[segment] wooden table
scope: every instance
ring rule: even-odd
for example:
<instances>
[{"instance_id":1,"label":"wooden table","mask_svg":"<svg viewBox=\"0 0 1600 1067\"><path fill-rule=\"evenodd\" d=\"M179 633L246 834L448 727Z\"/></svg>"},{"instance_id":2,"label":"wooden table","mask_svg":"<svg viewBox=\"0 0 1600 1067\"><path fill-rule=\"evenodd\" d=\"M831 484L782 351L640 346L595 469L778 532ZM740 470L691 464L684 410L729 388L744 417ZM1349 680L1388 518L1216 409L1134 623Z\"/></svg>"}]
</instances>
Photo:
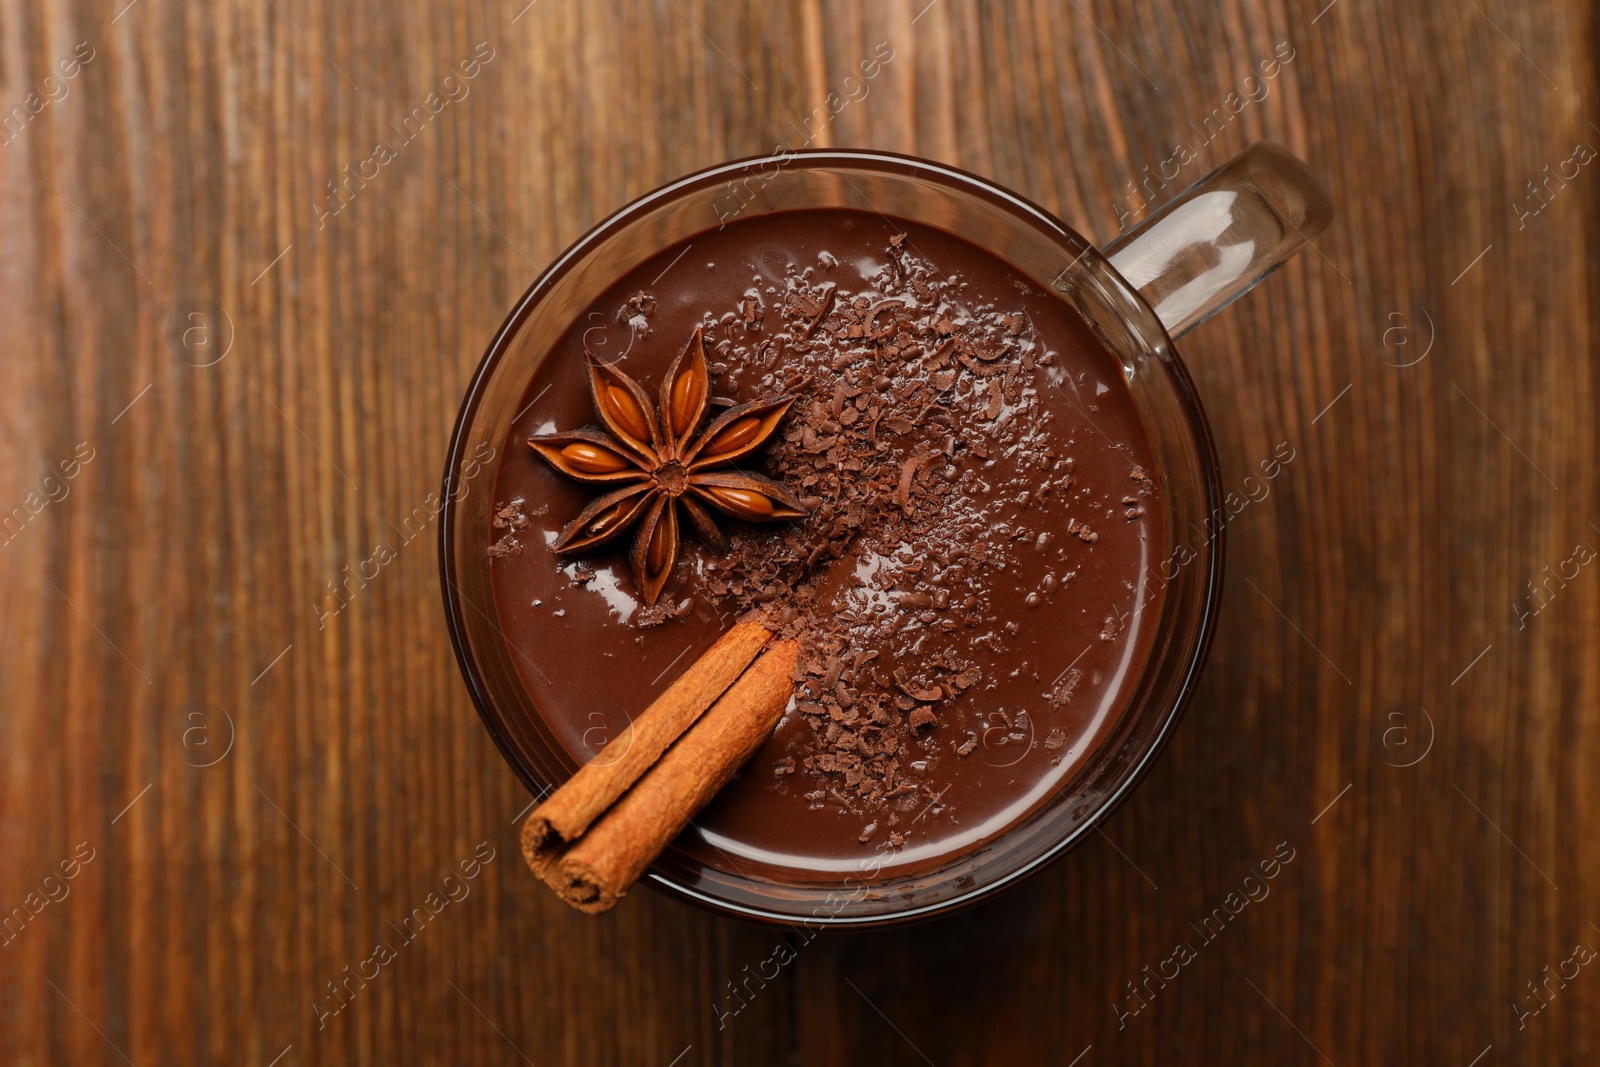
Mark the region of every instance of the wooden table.
<instances>
[{"instance_id":1,"label":"wooden table","mask_svg":"<svg viewBox=\"0 0 1600 1067\"><path fill-rule=\"evenodd\" d=\"M702 1L207 5L102 0L0 10L0 236L4 669L0 673L0 909L22 908L0 946L0 1061L8 1063L497 1063L650 1064L1577 1063L1600 1046L1600 667L1595 332L1600 326L1600 102L1593 4L1276 2L797 4L759 13ZM640 893L600 920L573 915L537 887L514 853L514 818L529 800L476 721L444 635L432 527L374 573L367 561L435 487L461 390L504 312L558 250L618 205L685 171L794 140L831 93L854 94L812 141L915 152L977 171L1038 200L1097 239L1256 139L1281 140L1324 174L1341 213L1316 247L1184 343L1233 491L1282 445L1296 457L1232 522L1224 614L1204 684L1165 758L1097 838L1023 887L967 914L905 930L804 940ZM343 611L323 616L323 592L361 570ZM845 83L880 46L893 53L871 81ZM1245 880L1274 854L1292 854L1269 883ZM1135 193L1129 179L1177 171L1165 188ZM798 958L775 973L766 960L787 939Z\"/></svg>"}]
</instances>

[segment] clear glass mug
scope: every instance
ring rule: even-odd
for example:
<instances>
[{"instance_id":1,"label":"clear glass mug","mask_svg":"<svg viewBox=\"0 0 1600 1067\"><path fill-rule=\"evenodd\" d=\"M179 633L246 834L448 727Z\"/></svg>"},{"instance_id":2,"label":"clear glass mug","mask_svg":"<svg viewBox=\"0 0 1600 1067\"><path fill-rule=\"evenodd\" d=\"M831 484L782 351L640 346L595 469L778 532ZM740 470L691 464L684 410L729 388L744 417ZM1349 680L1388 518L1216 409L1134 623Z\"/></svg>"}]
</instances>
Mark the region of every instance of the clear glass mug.
<instances>
[{"instance_id":1,"label":"clear glass mug","mask_svg":"<svg viewBox=\"0 0 1600 1067\"><path fill-rule=\"evenodd\" d=\"M1087 836L1135 786L1170 734L1194 687L1212 635L1222 576L1222 492L1207 421L1172 341L1249 289L1325 228L1333 215L1330 200L1300 160L1276 144L1250 147L1101 250L1030 201L974 175L922 159L872 151L814 150L732 162L685 177L628 205L575 242L527 291L494 337L466 393L447 457L441 530L442 588L448 624L461 669L484 724L510 765L536 796L578 769L522 687L510 649L496 622L487 551L496 463L478 461L502 447L528 385L548 349L612 282L662 250L735 218L800 208L849 208L874 211L943 229L995 253L1076 308L1120 362L1152 446L1167 514L1167 544L1155 579L1166 587L1155 642L1119 723L1070 783L1003 836L935 871L897 878L864 873L842 885L774 884L700 863L670 848L647 874L648 884L728 914L777 922L861 927L925 917L983 898L1031 873Z\"/></svg>"}]
</instances>

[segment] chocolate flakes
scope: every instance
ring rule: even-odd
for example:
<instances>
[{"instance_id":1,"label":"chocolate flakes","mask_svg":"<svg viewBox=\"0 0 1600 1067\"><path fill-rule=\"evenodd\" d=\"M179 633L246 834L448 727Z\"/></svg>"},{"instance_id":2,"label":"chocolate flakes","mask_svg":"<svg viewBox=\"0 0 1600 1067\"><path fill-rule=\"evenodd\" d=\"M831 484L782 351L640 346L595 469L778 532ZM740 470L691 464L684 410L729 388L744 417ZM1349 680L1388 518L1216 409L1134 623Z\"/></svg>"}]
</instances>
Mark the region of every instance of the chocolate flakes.
<instances>
[{"instance_id":1,"label":"chocolate flakes","mask_svg":"<svg viewBox=\"0 0 1600 1067\"><path fill-rule=\"evenodd\" d=\"M1017 567L1022 553L1043 551L1061 518L1051 513L1051 490L1064 497L1072 479L1037 411L1033 366L1049 362L1026 315L973 298L964 279L943 274L897 237L873 291L854 293L791 267L783 291L770 298L763 341L747 340L748 310L704 324L708 341L728 369L715 384L724 395L780 389L798 396L779 441L770 449L764 472L802 493L811 514L788 527L732 538L729 554L703 562L700 578L727 609L780 606L786 629L802 640L795 708L813 739L794 772L813 783L806 795L814 807L832 804L864 815L886 809L912 812L929 802L920 781L941 758L971 754L979 735L961 727L981 723L969 696L989 685L974 657L1002 647L1016 633L991 602L989 574ZM971 639L931 658L922 652L923 634L967 631ZM996 483L992 457L1018 457L1015 473Z\"/></svg>"},{"instance_id":2,"label":"chocolate flakes","mask_svg":"<svg viewBox=\"0 0 1600 1067\"><path fill-rule=\"evenodd\" d=\"M524 511L525 499L518 497L506 503L496 505L492 520L493 529L502 533L489 547L486 553L492 558L519 558L523 553L523 545L516 534L528 526L530 520Z\"/></svg>"}]
</instances>

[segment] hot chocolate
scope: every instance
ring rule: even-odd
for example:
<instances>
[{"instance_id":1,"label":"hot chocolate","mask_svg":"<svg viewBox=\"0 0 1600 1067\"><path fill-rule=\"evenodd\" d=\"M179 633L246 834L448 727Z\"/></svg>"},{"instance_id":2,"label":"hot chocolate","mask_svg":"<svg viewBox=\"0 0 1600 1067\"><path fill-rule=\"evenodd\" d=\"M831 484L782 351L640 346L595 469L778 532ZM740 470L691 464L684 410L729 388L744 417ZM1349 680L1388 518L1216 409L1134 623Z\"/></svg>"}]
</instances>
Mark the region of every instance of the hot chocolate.
<instances>
[{"instance_id":1,"label":"hot chocolate","mask_svg":"<svg viewBox=\"0 0 1600 1067\"><path fill-rule=\"evenodd\" d=\"M530 695L577 763L591 758L744 612L755 607L801 647L793 702L769 740L676 843L698 860L757 877L808 883L841 879L872 855L886 873L934 867L996 836L1067 786L1117 720L1147 657L1161 596L1154 574L1165 532L1150 450L1120 366L1073 309L994 255L939 230L871 213L830 210L784 213L737 221L657 254L620 281L549 348L503 448L489 545L499 620ZM721 469L753 478L701 486L725 494L771 484L781 514L759 513L759 501L695 491L668 469L640 492L654 500L699 499L714 527L674 520L676 565L647 537L633 554L626 536L584 553L571 523L609 489L563 476L554 444L537 451L525 442L558 433L557 446L611 447L569 432L597 421L585 353L635 380L670 420L673 364L690 346L703 343L708 376L701 439L740 423L732 404L774 419L760 442ZM577 461L605 466L617 460L583 451Z\"/></svg>"}]
</instances>

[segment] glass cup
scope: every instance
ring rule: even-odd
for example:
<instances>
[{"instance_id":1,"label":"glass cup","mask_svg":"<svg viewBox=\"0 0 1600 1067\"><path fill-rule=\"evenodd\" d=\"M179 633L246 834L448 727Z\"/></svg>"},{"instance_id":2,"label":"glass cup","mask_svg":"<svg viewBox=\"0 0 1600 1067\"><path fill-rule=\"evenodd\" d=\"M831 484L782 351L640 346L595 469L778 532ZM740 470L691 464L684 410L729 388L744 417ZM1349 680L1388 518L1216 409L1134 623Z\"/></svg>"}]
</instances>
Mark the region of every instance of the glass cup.
<instances>
[{"instance_id":1,"label":"glass cup","mask_svg":"<svg viewBox=\"0 0 1600 1067\"><path fill-rule=\"evenodd\" d=\"M728 163L683 178L635 201L595 227L564 252L525 293L496 333L467 391L449 449L443 489L441 572L446 615L459 664L483 723L518 776L537 796L578 769L522 686L509 645L497 624L488 555L496 462L526 388L555 340L616 280L662 250L738 218L794 209L841 208L874 211L945 230L993 252L1077 309L1120 363L1152 448L1167 518L1165 551L1154 579L1165 588L1153 646L1117 725L1070 782L1006 834L932 872L881 877L869 866L842 884L778 884L705 864L669 848L645 878L656 887L728 914L783 923L863 927L926 917L983 898L1035 871L1085 838L1135 786L1170 735L1194 687L1213 632L1223 566L1223 498L1208 424L1172 341L1249 289L1325 228L1333 215L1330 200L1300 160L1276 144L1251 147L1100 250L1036 204L981 178L934 162L891 153L848 150L800 151Z\"/></svg>"}]
</instances>

